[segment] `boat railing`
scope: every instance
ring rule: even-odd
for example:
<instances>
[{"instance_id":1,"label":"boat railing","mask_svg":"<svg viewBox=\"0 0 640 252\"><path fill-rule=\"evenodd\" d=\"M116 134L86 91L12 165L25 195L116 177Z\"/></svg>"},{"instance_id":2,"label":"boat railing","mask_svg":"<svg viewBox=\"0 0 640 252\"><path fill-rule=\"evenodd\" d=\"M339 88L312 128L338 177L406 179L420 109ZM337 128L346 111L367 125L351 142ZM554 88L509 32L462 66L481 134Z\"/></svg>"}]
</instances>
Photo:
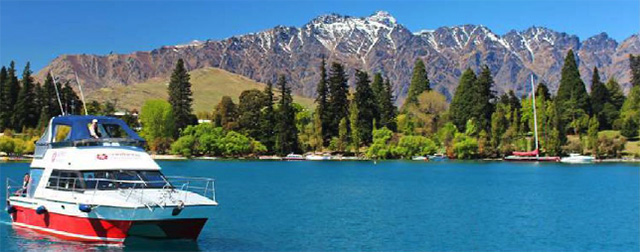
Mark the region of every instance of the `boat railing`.
<instances>
[{"instance_id":1,"label":"boat railing","mask_svg":"<svg viewBox=\"0 0 640 252\"><path fill-rule=\"evenodd\" d=\"M57 176L57 184L48 184L46 188L63 191L69 191L75 196L76 193L85 193L90 190L93 191L91 201L94 202L97 192L103 190L118 190L125 196L127 201L131 200L135 200L146 205L159 205L159 202L164 200L164 198L157 201L150 201L149 197L144 197L145 189L160 189L164 191L161 197L172 197L170 193L178 190L187 191L201 195L211 200L216 201L215 186L215 180L211 178L197 177L169 176L162 177L162 180L129 180L101 178L79 178L75 176L64 177L62 176ZM178 200L187 201L189 194L183 194L183 198ZM9 186L7 189L7 195L9 195Z\"/></svg>"},{"instance_id":2,"label":"boat railing","mask_svg":"<svg viewBox=\"0 0 640 252\"><path fill-rule=\"evenodd\" d=\"M13 195L16 196L26 196L26 191L23 191L23 188L21 184L9 178L6 178L6 199L10 199L8 198Z\"/></svg>"},{"instance_id":3,"label":"boat railing","mask_svg":"<svg viewBox=\"0 0 640 252\"><path fill-rule=\"evenodd\" d=\"M70 147L78 147L101 146L129 146L141 148L144 148L146 142L142 140L135 139L129 138L99 138L97 139L92 138L88 139L85 139L69 141L49 142L36 142L36 149L34 153L35 158L43 158L46 152L50 148L52 149Z\"/></svg>"}]
</instances>

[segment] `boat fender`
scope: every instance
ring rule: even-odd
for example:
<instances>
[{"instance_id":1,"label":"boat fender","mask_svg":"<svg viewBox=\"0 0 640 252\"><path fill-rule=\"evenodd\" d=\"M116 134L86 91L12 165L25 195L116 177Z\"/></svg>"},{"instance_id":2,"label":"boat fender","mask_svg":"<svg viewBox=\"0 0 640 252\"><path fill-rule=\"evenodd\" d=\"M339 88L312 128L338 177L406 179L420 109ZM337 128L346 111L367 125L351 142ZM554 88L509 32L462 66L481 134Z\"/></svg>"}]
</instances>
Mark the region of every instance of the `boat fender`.
<instances>
[{"instance_id":1,"label":"boat fender","mask_svg":"<svg viewBox=\"0 0 640 252\"><path fill-rule=\"evenodd\" d=\"M6 209L8 214L12 214L16 212L17 212L17 210L14 206L10 205L6 207L8 208Z\"/></svg>"},{"instance_id":2,"label":"boat fender","mask_svg":"<svg viewBox=\"0 0 640 252\"><path fill-rule=\"evenodd\" d=\"M40 206L36 209L36 213L39 214L45 214L43 213L47 212L47 210L44 206Z\"/></svg>"},{"instance_id":3,"label":"boat fender","mask_svg":"<svg viewBox=\"0 0 640 252\"><path fill-rule=\"evenodd\" d=\"M180 201L180 203L174 208L172 212L172 216L176 216L179 215L184 208L184 202Z\"/></svg>"},{"instance_id":4,"label":"boat fender","mask_svg":"<svg viewBox=\"0 0 640 252\"><path fill-rule=\"evenodd\" d=\"M80 211L87 213L89 213L93 210L92 209L91 205L85 204L80 204L78 207Z\"/></svg>"}]
</instances>

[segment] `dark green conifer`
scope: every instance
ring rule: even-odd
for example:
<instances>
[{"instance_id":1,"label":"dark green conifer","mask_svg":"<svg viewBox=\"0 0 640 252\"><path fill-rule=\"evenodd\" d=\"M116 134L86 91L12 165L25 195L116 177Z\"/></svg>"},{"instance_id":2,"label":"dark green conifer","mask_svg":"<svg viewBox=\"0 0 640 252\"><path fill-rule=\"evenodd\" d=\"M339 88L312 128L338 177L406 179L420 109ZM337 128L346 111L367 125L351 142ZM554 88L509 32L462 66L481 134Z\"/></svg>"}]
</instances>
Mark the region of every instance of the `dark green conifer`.
<instances>
[{"instance_id":1,"label":"dark green conifer","mask_svg":"<svg viewBox=\"0 0 640 252\"><path fill-rule=\"evenodd\" d=\"M327 134L332 138L338 136L338 130L341 118L349 118L349 102L347 98L349 92L349 88L347 83L347 79L343 65L337 62L333 62L330 69L328 83L329 81L329 95L328 99L329 103L327 107L328 111L327 115L330 121Z\"/></svg>"},{"instance_id":2,"label":"dark green conifer","mask_svg":"<svg viewBox=\"0 0 640 252\"><path fill-rule=\"evenodd\" d=\"M315 101L317 106L315 113L319 115L321 123L320 127L316 129L322 131L318 134L322 135L323 141L322 145L325 146L328 144L331 138L331 132L329 129L331 125L330 111L328 101L329 103L329 90L326 69L325 57L322 57L322 61L320 69L320 80L317 86L316 91L316 97Z\"/></svg>"},{"instance_id":3,"label":"dark green conifer","mask_svg":"<svg viewBox=\"0 0 640 252\"><path fill-rule=\"evenodd\" d=\"M492 103L496 97L495 98L495 93L492 89L494 84L490 70L488 66L484 65L476 81L475 88L476 89L474 102L475 102L474 110L472 110L472 118L475 117L478 125L480 129L486 131L490 130L491 116L494 110L494 104Z\"/></svg>"},{"instance_id":4,"label":"dark green conifer","mask_svg":"<svg viewBox=\"0 0 640 252\"><path fill-rule=\"evenodd\" d=\"M376 105L376 112L374 116L374 117L376 121L375 127L381 127L381 113L383 110L383 102L384 92L386 92L386 90L384 86L384 81L381 73L377 72L374 76L371 86L372 91L374 96L374 101Z\"/></svg>"},{"instance_id":5,"label":"dark green conifer","mask_svg":"<svg viewBox=\"0 0 640 252\"><path fill-rule=\"evenodd\" d=\"M18 99L19 89L20 91L20 85L16 74L15 63L16 62L12 61L7 71L7 75L4 86L4 90L2 99L2 106L0 109L0 111L3 111L2 116L0 119L0 125L4 125L6 129L7 128L12 127L12 117L14 109Z\"/></svg>"},{"instance_id":6,"label":"dark green conifer","mask_svg":"<svg viewBox=\"0 0 640 252\"><path fill-rule=\"evenodd\" d=\"M561 79L556 98L562 124L566 126L580 118L575 117L581 114L590 115L591 113L591 107L589 98L585 86L580 77L576 60L574 55L573 50L569 50L565 58L564 64L561 73ZM577 128L572 130L577 133Z\"/></svg>"},{"instance_id":7,"label":"dark green conifer","mask_svg":"<svg viewBox=\"0 0 640 252\"><path fill-rule=\"evenodd\" d=\"M629 55L630 61L631 80L631 84L634 86L640 86L640 55L635 56L631 54Z\"/></svg>"},{"instance_id":8,"label":"dark green conifer","mask_svg":"<svg viewBox=\"0 0 640 252\"><path fill-rule=\"evenodd\" d=\"M214 114L214 125L224 128L226 130L235 130L237 127L237 116L238 114L236 105L229 96L223 96L221 100L216 107Z\"/></svg>"},{"instance_id":9,"label":"dark green conifer","mask_svg":"<svg viewBox=\"0 0 640 252\"><path fill-rule=\"evenodd\" d=\"M37 107L36 100L35 86L33 77L31 76L30 63L28 62L24 69L21 81L22 83L12 115L12 125L15 131L21 131L23 127L30 128L35 127L39 118L39 110Z\"/></svg>"},{"instance_id":10,"label":"dark green conifer","mask_svg":"<svg viewBox=\"0 0 640 252\"><path fill-rule=\"evenodd\" d=\"M417 98L422 92L431 90L429 80L426 72L426 68L423 61L421 59L417 59L414 66L412 77L407 95L407 97L403 106L405 109L409 105L417 103Z\"/></svg>"},{"instance_id":11,"label":"dark green conifer","mask_svg":"<svg viewBox=\"0 0 640 252\"><path fill-rule=\"evenodd\" d=\"M275 139L276 115L274 109L274 102L273 85L271 81L268 81L264 91L265 101L265 107L262 112L261 127L261 135L258 139L267 149L270 152L274 151Z\"/></svg>"},{"instance_id":12,"label":"dark green conifer","mask_svg":"<svg viewBox=\"0 0 640 252\"><path fill-rule=\"evenodd\" d=\"M379 112L380 116L380 124L379 122L380 128L385 126L388 130L397 131L397 125L396 120L397 108L394 104L394 99L393 95L392 86L388 78L384 82L383 86L385 91L381 93L380 102Z\"/></svg>"},{"instance_id":13,"label":"dark green conifer","mask_svg":"<svg viewBox=\"0 0 640 252\"><path fill-rule=\"evenodd\" d=\"M278 117L276 129L277 129L276 138L275 149L278 154L284 155L298 151L298 133L296 125L295 116L296 111L293 106L293 102L291 94L291 90L286 83L285 77L281 75L278 80L278 84L281 94L277 113Z\"/></svg>"},{"instance_id":14,"label":"dark green conifer","mask_svg":"<svg viewBox=\"0 0 640 252\"><path fill-rule=\"evenodd\" d=\"M359 142L362 144L369 144L372 140L373 121L376 120L375 115L377 112L377 105L370 85L370 81L367 73L363 71L356 71L356 91L354 97L355 106L357 107L357 121L355 125L357 126L359 134Z\"/></svg>"},{"instance_id":15,"label":"dark green conifer","mask_svg":"<svg viewBox=\"0 0 640 252\"><path fill-rule=\"evenodd\" d=\"M6 99L4 93L5 95L5 88L7 81L8 74L7 73L6 67L2 66L0 70L0 132L4 131L5 128L8 127L5 123L7 123L2 119L5 118L5 113L9 113L10 110L8 108Z\"/></svg>"},{"instance_id":16,"label":"dark green conifer","mask_svg":"<svg viewBox=\"0 0 640 252\"><path fill-rule=\"evenodd\" d=\"M242 92L239 97L238 112L238 125L242 133L255 139L260 139L262 130L261 126L262 110L267 104L267 98L263 92L256 89L250 89Z\"/></svg>"},{"instance_id":17,"label":"dark green conifer","mask_svg":"<svg viewBox=\"0 0 640 252\"><path fill-rule=\"evenodd\" d=\"M176 125L175 126L174 137L177 138L182 130L192 123L192 93L191 89L190 76L185 67L183 59L179 59L176 64L176 66L171 76L170 82L168 87L169 101L173 109L173 112Z\"/></svg>"},{"instance_id":18,"label":"dark green conifer","mask_svg":"<svg viewBox=\"0 0 640 252\"><path fill-rule=\"evenodd\" d=\"M470 68L467 68L463 73L461 77L450 106L450 119L459 130L459 131L464 132L467 121L472 118L471 111L474 111L477 104L475 104L476 90L474 87L476 83L476 76Z\"/></svg>"}]
</instances>

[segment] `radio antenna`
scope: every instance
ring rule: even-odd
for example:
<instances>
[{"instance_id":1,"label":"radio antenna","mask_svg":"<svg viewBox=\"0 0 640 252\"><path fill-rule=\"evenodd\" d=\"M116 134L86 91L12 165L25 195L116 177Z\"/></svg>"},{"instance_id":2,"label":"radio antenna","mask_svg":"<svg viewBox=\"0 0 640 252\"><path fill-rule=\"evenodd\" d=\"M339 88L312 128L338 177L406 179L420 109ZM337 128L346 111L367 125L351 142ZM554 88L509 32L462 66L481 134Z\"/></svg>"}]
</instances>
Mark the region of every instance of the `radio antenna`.
<instances>
[{"instance_id":1,"label":"radio antenna","mask_svg":"<svg viewBox=\"0 0 640 252\"><path fill-rule=\"evenodd\" d=\"M59 91L57 85L56 78L50 70L50 76L51 74L54 83L54 87L56 92L57 98L61 111L61 112L63 116L65 115L65 111L64 111L60 96Z\"/></svg>"},{"instance_id":2,"label":"radio antenna","mask_svg":"<svg viewBox=\"0 0 640 252\"><path fill-rule=\"evenodd\" d=\"M85 115L88 115L88 110L87 112L86 104L82 89L79 80L78 76L76 72L74 72L76 80L76 81L78 85L82 100L83 104L83 108L84 108Z\"/></svg>"}]
</instances>

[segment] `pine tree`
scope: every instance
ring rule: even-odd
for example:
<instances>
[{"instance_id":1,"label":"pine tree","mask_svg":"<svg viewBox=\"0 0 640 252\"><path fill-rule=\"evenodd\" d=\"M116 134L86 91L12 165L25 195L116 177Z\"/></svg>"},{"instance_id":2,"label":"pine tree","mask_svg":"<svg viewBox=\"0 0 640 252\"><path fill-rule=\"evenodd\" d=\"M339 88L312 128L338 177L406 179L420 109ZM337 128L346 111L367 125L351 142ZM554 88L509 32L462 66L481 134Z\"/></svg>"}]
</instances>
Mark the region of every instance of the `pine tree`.
<instances>
[{"instance_id":1,"label":"pine tree","mask_svg":"<svg viewBox=\"0 0 640 252\"><path fill-rule=\"evenodd\" d=\"M214 114L214 125L224 128L226 130L235 130L237 127L237 116L238 114L236 105L229 96L223 96L221 100L216 107Z\"/></svg>"},{"instance_id":2,"label":"pine tree","mask_svg":"<svg viewBox=\"0 0 640 252\"><path fill-rule=\"evenodd\" d=\"M291 90L286 84L285 76L281 75L278 81L278 86L281 93L278 110L278 117L276 129L277 129L277 136L275 146L276 152L281 155L285 155L289 153L296 152L298 149L298 132L295 119L295 110L293 107L293 102L291 94Z\"/></svg>"},{"instance_id":3,"label":"pine tree","mask_svg":"<svg viewBox=\"0 0 640 252\"><path fill-rule=\"evenodd\" d=\"M348 110L349 102L347 98L349 91L347 81L347 79L344 68L340 63L333 62L330 69L328 83L329 81L329 95L328 100L329 102L327 115L330 120L330 122L326 135L333 137L338 136L338 129L341 118L348 118L349 111Z\"/></svg>"},{"instance_id":4,"label":"pine tree","mask_svg":"<svg viewBox=\"0 0 640 252\"><path fill-rule=\"evenodd\" d=\"M354 152L358 153L359 149L363 142L362 133L363 128L362 128L359 108L356 102L352 100L350 107L350 115L349 122L350 120L351 140L351 145L353 148ZM344 120L345 125L347 120ZM343 123L343 120L340 121Z\"/></svg>"},{"instance_id":5,"label":"pine tree","mask_svg":"<svg viewBox=\"0 0 640 252\"><path fill-rule=\"evenodd\" d=\"M262 136L257 139L271 152L274 150L275 140L276 115L274 108L274 102L273 85L270 80L264 90L265 100L265 107L262 113L261 125L262 129L261 132Z\"/></svg>"},{"instance_id":6,"label":"pine tree","mask_svg":"<svg viewBox=\"0 0 640 252\"><path fill-rule=\"evenodd\" d=\"M7 75L4 86L4 90L2 100L2 108L0 108L0 111L4 111L0 120L0 125L4 125L5 128L12 127L12 115L16 105L18 98L20 87L18 79L16 73L15 64L16 63L12 61L7 71Z\"/></svg>"},{"instance_id":7,"label":"pine tree","mask_svg":"<svg viewBox=\"0 0 640 252\"><path fill-rule=\"evenodd\" d=\"M327 145L331 138L331 132L329 129L331 125L331 120L329 106L328 102L329 97L328 82L327 78L325 58L323 56L320 71L320 80L317 86L316 91L316 97L315 101L317 106L315 112L319 117L321 121L321 125L317 125L317 130L321 130L318 133L322 135L323 141L323 146Z\"/></svg>"},{"instance_id":8,"label":"pine tree","mask_svg":"<svg viewBox=\"0 0 640 252\"><path fill-rule=\"evenodd\" d=\"M53 78L50 74L47 74L43 85L41 89L40 88L41 93L37 95L39 98L39 103L41 107L40 116L37 126L40 130L47 126L49 121L52 117L57 116L62 114L57 98ZM57 83L58 87L61 86Z\"/></svg>"},{"instance_id":9,"label":"pine tree","mask_svg":"<svg viewBox=\"0 0 640 252\"><path fill-rule=\"evenodd\" d=\"M5 118L5 114L9 113L10 109L8 109L7 102L5 95L5 88L7 84L7 79L8 75L7 72L6 67L3 66L0 70L0 132L3 132L6 127L8 127L7 123L2 119Z\"/></svg>"},{"instance_id":10,"label":"pine tree","mask_svg":"<svg viewBox=\"0 0 640 252\"><path fill-rule=\"evenodd\" d=\"M631 84L634 86L640 86L640 55L635 56L631 54L629 55L630 61L631 80Z\"/></svg>"},{"instance_id":11,"label":"pine tree","mask_svg":"<svg viewBox=\"0 0 640 252\"><path fill-rule=\"evenodd\" d=\"M565 59L561 74L561 79L557 94L556 99L560 113L560 119L564 125L575 124L576 120L580 120L579 115L583 114L587 115L591 115L591 107L589 98L585 86L580 77L573 50L569 50ZM574 132L579 131L574 126L573 128Z\"/></svg>"},{"instance_id":12,"label":"pine tree","mask_svg":"<svg viewBox=\"0 0 640 252\"><path fill-rule=\"evenodd\" d=\"M491 122L491 117L494 110L493 100L496 98L495 93L492 89L493 87L493 81L490 70L488 66L484 65L476 81L475 88L476 88L475 95L476 98L474 100L475 104L472 116L476 118L477 123L481 130L489 130Z\"/></svg>"},{"instance_id":13,"label":"pine tree","mask_svg":"<svg viewBox=\"0 0 640 252\"><path fill-rule=\"evenodd\" d=\"M608 91L603 82L601 82L597 67L594 67L592 78L591 89L591 99L592 111L594 115L598 115L603 109L605 103L609 102L608 100L609 96Z\"/></svg>"},{"instance_id":14,"label":"pine tree","mask_svg":"<svg viewBox=\"0 0 640 252\"><path fill-rule=\"evenodd\" d=\"M357 117L358 121L354 124L352 121L351 124L356 125L358 129L358 135L359 144L369 144L372 140L372 136L373 122L377 113L375 98L372 91L369 78L367 73L362 71L356 71L356 91L354 97L354 101L357 111Z\"/></svg>"},{"instance_id":15,"label":"pine tree","mask_svg":"<svg viewBox=\"0 0 640 252\"><path fill-rule=\"evenodd\" d=\"M23 73L21 82L23 83L19 93L13 113L12 122L14 130L19 131L24 127L31 128L35 127L39 118L39 110L36 106L36 97L34 80L32 76L31 77L30 63L28 62L25 67Z\"/></svg>"},{"instance_id":16,"label":"pine tree","mask_svg":"<svg viewBox=\"0 0 640 252\"><path fill-rule=\"evenodd\" d=\"M477 104L475 104L476 90L474 87L476 83L476 76L473 71L469 68L467 68L460 78L459 84L456 90L450 106L450 118L456 127L461 131L465 131L465 127L466 123L473 115L469 111L474 111Z\"/></svg>"},{"instance_id":17,"label":"pine tree","mask_svg":"<svg viewBox=\"0 0 640 252\"><path fill-rule=\"evenodd\" d=\"M388 78L384 82L383 86L385 91L381 93L380 102L380 107L378 112L380 115L380 128L385 127L392 131L397 131L397 125L396 120L397 108L394 104L394 99L393 95L392 86Z\"/></svg>"},{"instance_id":18,"label":"pine tree","mask_svg":"<svg viewBox=\"0 0 640 252\"><path fill-rule=\"evenodd\" d=\"M66 113L69 114L82 114L82 110L83 104L80 98L79 97L71 87L69 82L66 82L64 86L62 87L61 92L61 100Z\"/></svg>"},{"instance_id":19,"label":"pine tree","mask_svg":"<svg viewBox=\"0 0 640 252\"><path fill-rule=\"evenodd\" d=\"M374 76L373 81L371 85L371 88L373 92L374 97L374 101L376 105L376 112L374 116L376 122L375 127L382 127L381 120L381 114L384 109L384 97L386 91L382 74L378 72Z\"/></svg>"},{"instance_id":20,"label":"pine tree","mask_svg":"<svg viewBox=\"0 0 640 252\"><path fill-rule=\"evenodd\" d=\"M618 83L614 78L610 78L606 84L606 87L608 91L608 93L610 97L609 99L611 103L616 109L616 110L620 110L622 107L624 103L625 99L623 92Z\"/></svg>"},{"instance_id":21,"label":"pine tree","mask_svg":"<svg viewBox=\"0 0 640 252\"><path fill-rule=\"evenodd\" d=\"M429 80L426 72L426 68L423 61L421 59L417 59L414 65L413 73L408 92L406 100L403 106L405 108L410 105L417 103L417 98L422 92L431 90Z\"/></svg>"},{"instance_id":22,"label":"pine tree","mask_svg":"<svg viewBox=\"0 0 640 252\"><path fill-rule=\"evenodd\" d=\"M588 135L588 147L592 152L594 154L596 153L598 137L598 131L600 126L597 118L594 116L589 120Z\"/></svg>"},{"instance_id":23,"label":"pine tree","mask_svg":"<svg viewBox=\"0 0 640 252\"><path fill-rule=\"evenodd\" d=\"M263 92L256 89L250 89L242 92L239 97L238 112L238 125L240 130L246 135L255 139L259 139L262 135L261 128L262 109L267 105L267 98Z\"/></svg>"},{"instance_id":24,"label":"pine tree","mask_svg":"<svg viewBox=\"0 0 640 252\"><path fill-rule=\"evenodd\" d=\"M168 87L169 101L173 109L174 117L176 123L175 127L174 137L177 138L182 130L192 123L192 93L191 89L190 76L185 67L183 59L179 59L176 64L176 66L171 76L170 82Z\"/></svg>"},{"instance_id":25,"label":"pine tree","mask_svg":"<svg viewBox=\"0 0 640 252\"><path fill-rule=\"evenodd\" d=\"M536 92L536 97L539 101L540 99L544 100L549 100L551 97L550 91L549 90L545 83L540 83L537 85Z\"/></svg>"}]
</instances>

